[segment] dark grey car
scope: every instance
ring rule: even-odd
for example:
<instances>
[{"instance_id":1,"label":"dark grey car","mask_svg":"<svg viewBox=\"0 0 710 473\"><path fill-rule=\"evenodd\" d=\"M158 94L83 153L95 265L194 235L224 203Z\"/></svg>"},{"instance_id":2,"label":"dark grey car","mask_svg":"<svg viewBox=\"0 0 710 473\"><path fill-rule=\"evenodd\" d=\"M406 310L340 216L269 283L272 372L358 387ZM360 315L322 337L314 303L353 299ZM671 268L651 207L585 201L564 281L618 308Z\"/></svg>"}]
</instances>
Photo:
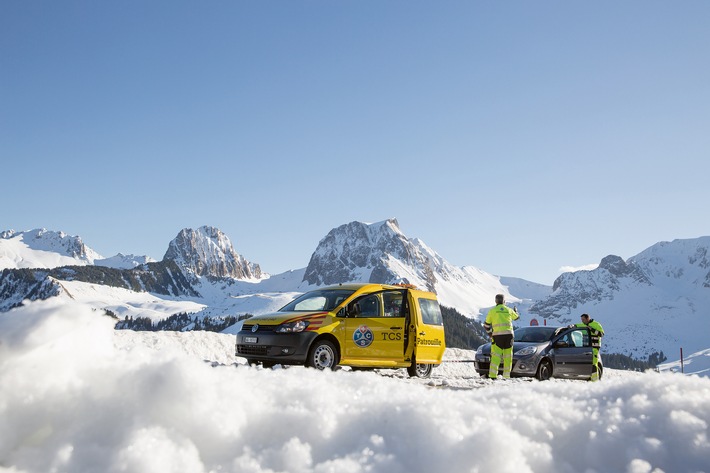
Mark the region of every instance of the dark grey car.
<instances>
[{"instance_id":1,"label":"dark grey car","mask_svg":"<svg viewBox=\"0 0 710 473\"><path fill-rule=\"evenodd\" d=\"M513 353L513 368L510 376L529 377L535 377L540 380L545 380L551 377L590 379L593 369L591 339L589 329L585 327L569 328L564 327L533 326L515 329ZM476 371L483 376L487 376L490 363L490 342L478 348L474 363ZM602 360L600 355L599 362L600 379L603 372ZM503 369L502 362L499 371Z\"/></svg>"}]
</instances>

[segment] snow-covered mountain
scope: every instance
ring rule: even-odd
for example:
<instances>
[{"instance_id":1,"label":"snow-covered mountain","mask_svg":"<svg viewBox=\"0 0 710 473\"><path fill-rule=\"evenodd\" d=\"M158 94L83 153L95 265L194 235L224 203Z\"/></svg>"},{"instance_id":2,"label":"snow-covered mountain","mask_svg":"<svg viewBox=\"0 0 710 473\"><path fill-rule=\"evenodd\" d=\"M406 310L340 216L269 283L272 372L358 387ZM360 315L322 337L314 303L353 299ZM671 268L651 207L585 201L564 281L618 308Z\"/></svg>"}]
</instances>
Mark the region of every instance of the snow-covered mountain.
<instances>
[{"instance_id":1,"label":"snow-covered mountain","mask_svg":"<svg viewBox=\"0 0 710 473\"><path fill-rule=\"evenodd\" d=\"M209 226L203 226L195 230L188 228L181 230L175 239L171 241L164 258L174 261L188 273L198 276L204 276L214 278L259 279L263 276L258 264L251 263L235 251L229 238L217 228Z\"/></svg>"},{"instance_id":2,"label":"snow-covered mountain","mask_svg":"<svg viewBox=\"0 0 710 473\"><path fill-rule=\"evenodd\" d=\"M154 262L157 261L148 256L137 256L132 254L126 255L119 253L112 257L101 259L94 259L94 265L120 269L132 269L150 262Z\"/></svg>"},{"instance_id":3,"label":"snow-covered mountain","mask_svg":"<svg viewBox=\"0 0 710 473\"><path fill-rule=\"evenodd\" d=\"M597 269L563 274L555 281L552 294L536 303L530 308L530 312L554 323L566 324L579 321L579 315L586 312L601 322L606 330L605 342L609 350L644 357L653 352L663 351L666 356L676 357L681 347L692 353L709 346L710 320L707 316L710 303L710 236L659 243L624 261L621 257L611 255L604 258Z\"/></svg>"},{"instance_id":4,"label":"snow-covered mountain","mask_svg":"<svg viewBox=\"0 0 710 473\"><path fill-rule=\"evenodd\" d=\"M492 306L495 293L504 293L509 302L524 307L532 301L525 297L529 294L549 295L550 287L509 278L505 284L501 278L471 266L455 267L419 239L410 239L403 234L395 218L372 224L353 222L334 228L321 240L311 258L304 275L304 283L313 286L318 286L357 281L379 283L409 283L436 293L442 305L455 308L468 317L478 318L481 310ZM509 284L521 289L520 293L510 292Z\"/></svg>"},{"instance_id":5,"label":"snow-covered mountain","mask_svg":"<svg viewBox=\"0 0 710 473\"><path fill-rule=\"evenodd\" d=\"M442 305L454 308L468 317L480 320L497 292L505 294L510 304L519 306L522 326L533 320L553 325L579 322L580 313L589 313L606 327L604 351L624 353L641 359L661 350L670 359L677 359L681 346L689 354L709 348L710 319L703 316L710 305L710 237L658 243L626 261L615 255L606 256L596 269L562 274L552 288L516 278L495 276L472 266L456 267L419 239L404 236L395 218L372 224L353 222L334 228L320 241L312 255L308 267L270 276L238 253L227 236L213 226L182 230L169 245L163 261L138 264L137 257L102 258L77 238L43 230L17 233L4 231L0 240L0 253L7 269L0 273L0 312L20 305L24 299L68 298L98 309L107 309L120 317L146 317L156 321L182 311L199 316L258 314L276 310L299 293L323 285L354 281L386 283L408 282L436 292Z\"/></svg>"},{"instance_id":6,"label":"snow-covered mountain","mask_svg":"<svg viewBox=\"0 0 710 473\"><path fill-rule=\"evenodd\" d=\"M80 237L68 235L62 232L50 231L43 228L19 232L12 230L3 231L0 235L0 269L11 268L51 268L70 265L92 265L95 260L104 258L85 244Z\"/></svg>"},{"instance_id":7,"label":"snow-covered mountain","mask_svg":"<svg viewBox=\"0 0 710 473\"><path fill-rule=\"evenodd\" d=\"M84 243L80 236L72 236L60 231L50 231L43 228L19 232L12 230L3 231L0 235L0 270L8 268L16 269L23 268L41 268L50 269L65 266L80 266L93 265L121 269L130 269L155 260L147 256L126 255L119 253L113 257L105 258Z\"/></svg>"}]
</instances>

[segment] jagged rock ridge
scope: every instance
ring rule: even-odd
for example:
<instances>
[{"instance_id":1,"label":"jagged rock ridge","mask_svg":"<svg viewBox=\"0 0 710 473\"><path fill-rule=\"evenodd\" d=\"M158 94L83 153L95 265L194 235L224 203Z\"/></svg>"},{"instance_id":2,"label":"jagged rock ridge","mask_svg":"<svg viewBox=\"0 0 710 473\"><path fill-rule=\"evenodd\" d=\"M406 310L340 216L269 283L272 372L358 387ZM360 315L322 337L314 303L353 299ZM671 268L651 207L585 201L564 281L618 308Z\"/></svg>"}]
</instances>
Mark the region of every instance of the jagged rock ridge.
<instances>
[{"instance_id":1,"label":"jagged rock ridge","mask_svg":"<svg viewBox=\"0 0 710 473\"><path fill-rule=\"evenodd\" d=\"M364 281L376 283L387 283L412 282L392 268L396 266L412 268L416 278L429 290L434 290L435 281L428 255L424 254L419 247L403 235L396 219L390 219L376 224L368 224L360 222L353 222L342 225L330 231L319 243L309 262L304 275L304 281L311 285L327 285L355 281Z\"/></svg>"},{"instance_id":2,"label":"jagged rock ridge","mask_svg":"<svg viewBox=\"0 0 710 473\"><path fill-rule=\"evenodd\" d=\"M203 226L195 230L188 228L181 230L175 239L171 241L163 260L173 260L183 269L197 276L204 276L214 278L257 279L263 276L259 265L251 263L235 251L229 238L217 228L209 226Z\"/></svg>"}]
</instances>

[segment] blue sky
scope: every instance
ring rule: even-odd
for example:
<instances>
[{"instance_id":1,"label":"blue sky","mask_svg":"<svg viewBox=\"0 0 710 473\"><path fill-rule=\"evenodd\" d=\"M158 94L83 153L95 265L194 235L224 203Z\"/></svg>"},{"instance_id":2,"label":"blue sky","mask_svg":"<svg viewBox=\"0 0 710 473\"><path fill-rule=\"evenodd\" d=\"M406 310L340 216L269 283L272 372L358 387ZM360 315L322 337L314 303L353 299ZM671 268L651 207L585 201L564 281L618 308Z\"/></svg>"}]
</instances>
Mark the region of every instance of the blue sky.
<instances>
[{"instance_id":1,"label":"blue sky","mask_svg":"<svg viewBox=\"0 0 710 473\"><path fill-rule=\"evenodd\" d=\"M609 253L628 258L659 241L710 235L707 205L710 200L710 3L703 1L494 2L330 1L209 2L153 1L92 2L8 1L0 3L0 146L3 199L0 229L26 230L41 227L81 236L87 244L106 257L121 252L161 257L180 229L212 225L224 230L240 253L270 273L305 267L319 240L333 228L352 221L376 222L396 216L405 235L419 238L456 266L472 265L489 272L552 284L562 267L597 263Z\"/></svg>"}]
</instances>

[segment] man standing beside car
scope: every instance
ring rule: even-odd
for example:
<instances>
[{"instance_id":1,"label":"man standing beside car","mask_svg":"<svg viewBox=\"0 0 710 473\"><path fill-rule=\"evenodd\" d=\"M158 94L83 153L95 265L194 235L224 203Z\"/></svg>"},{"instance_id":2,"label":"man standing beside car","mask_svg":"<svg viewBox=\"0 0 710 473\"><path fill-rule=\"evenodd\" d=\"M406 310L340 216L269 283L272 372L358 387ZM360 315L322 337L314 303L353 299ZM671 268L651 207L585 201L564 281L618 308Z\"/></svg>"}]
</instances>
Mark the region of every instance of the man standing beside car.
<instances>
[{"instance_id":1,"label":"man standing beside car","mask_svg":"<svg viewBox=\"0 0 710 473\"><path fill-rule=\"evenodd\" d=\"M570 328L575 327L586 327L590 330L592 350L592 362L593 368L590 381L599 381L599 369L598 367L599 351L601 347L601 339L604 335L604 331L602 325L593 319L591 319L587 313L581 315L581 323L570 325Z\"/></svg>"},{"instance_id":2,"label":"man standing beside car","mask_svg":"<svg viewBox=\"0 0 710 473\"><path fill-rule=\"evenodd\" d=\"M502 358L503 364L503 378L510 378L513 360L513 342L514 334L512 321L520 318L516 310L511 309L504 305L504 294L497 294L495 297L496 306L489 310L484 324L485 330L492 336L491 347L491 358L488 377L495 380L498 376L498 371Z\"/></svg>"}]
</instances>

